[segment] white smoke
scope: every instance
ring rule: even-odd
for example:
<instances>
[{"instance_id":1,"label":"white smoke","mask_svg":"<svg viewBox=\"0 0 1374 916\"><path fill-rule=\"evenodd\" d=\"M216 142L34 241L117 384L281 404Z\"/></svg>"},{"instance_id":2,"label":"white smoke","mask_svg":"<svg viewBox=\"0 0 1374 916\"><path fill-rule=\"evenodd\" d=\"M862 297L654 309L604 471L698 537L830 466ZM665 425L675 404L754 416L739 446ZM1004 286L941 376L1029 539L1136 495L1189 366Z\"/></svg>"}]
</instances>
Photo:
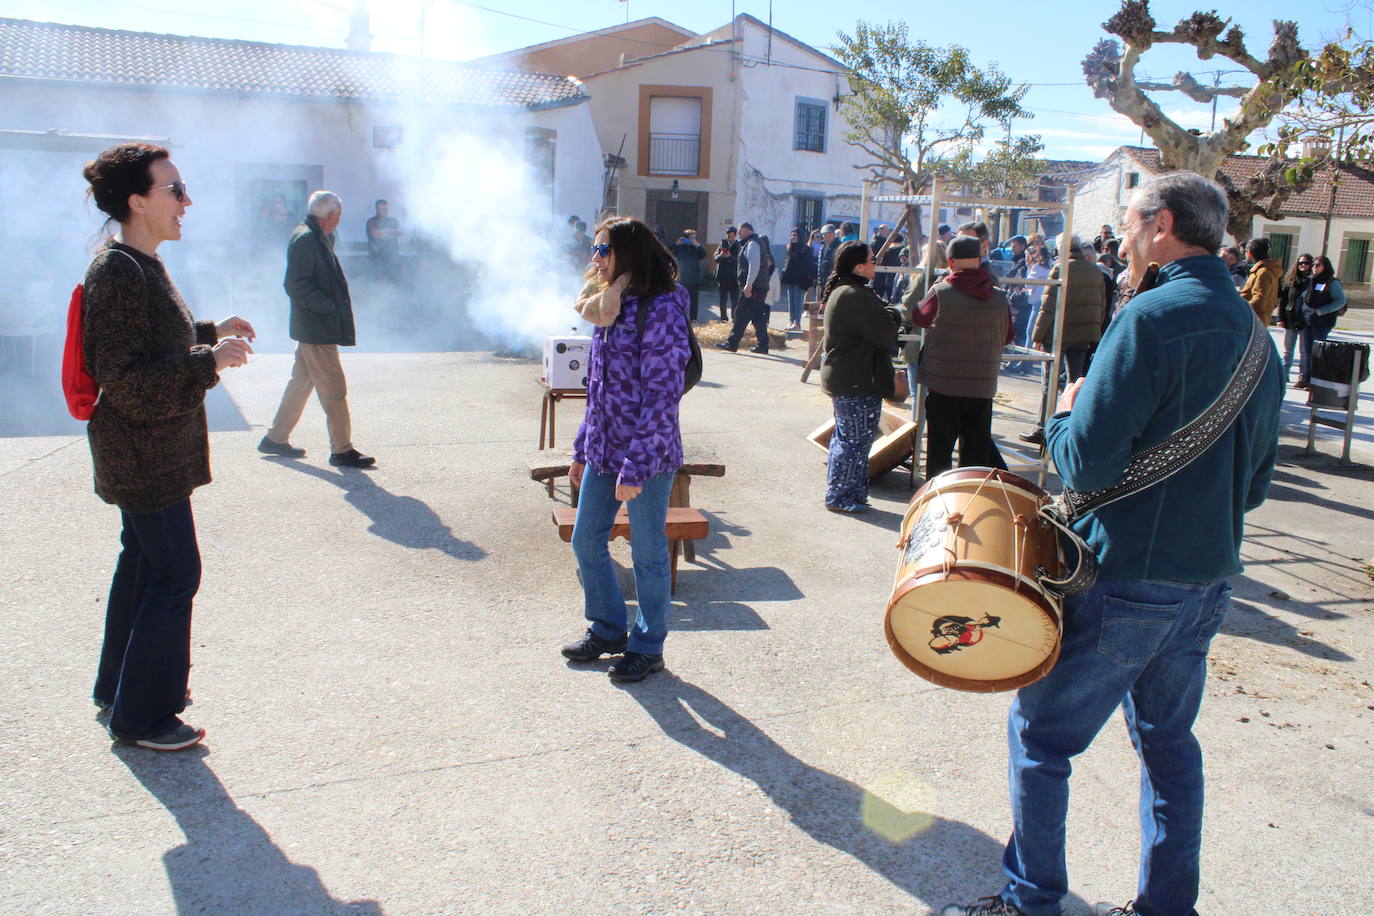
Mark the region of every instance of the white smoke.
<instances>
[{"instance_id":1,"label":"white smoke","mask_svg":"<svg viewBox=\"0 0 1374 916\"><path fill-rule=\"evenodd\" d=\"M477 334L499 348L527 352L536 351L544 336L566 330L578 320L571 307L580 283L580 274L565 252L570 233L563 215L555 214L524 153L524 121L514 115L496 116L483 114L481 134L454 127L436 126L426 117L415 115L405 133L419 139L402 147L406 152L392 160L397 173L389 177L404 189L404 208L421 234L441 244L446 254L465 270L467 288L443 292L452 298L446 308L463 309Z\"/></svg>"}]
</instances>

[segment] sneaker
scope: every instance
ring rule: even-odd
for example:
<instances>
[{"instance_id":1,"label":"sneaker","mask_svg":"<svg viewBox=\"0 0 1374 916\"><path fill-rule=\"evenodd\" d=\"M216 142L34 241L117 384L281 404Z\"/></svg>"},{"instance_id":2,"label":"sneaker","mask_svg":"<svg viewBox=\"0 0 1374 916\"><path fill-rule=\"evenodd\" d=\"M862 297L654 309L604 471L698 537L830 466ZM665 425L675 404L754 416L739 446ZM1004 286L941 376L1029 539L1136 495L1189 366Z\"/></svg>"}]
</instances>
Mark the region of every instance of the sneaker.
<instances>
[{"instance_id":1,"label":"sneaker","mask_svg":"<svg viewBox=\"0 0 1374 916\"><path fill-rule=\"evenodd\" d=\"M626 651L624 655L610 666L608 673L612 681L625 683L643 681L648 675L664 669L664 662L662 654L646 654L630 651Z\"/></svg>"},{"instance_id":2,"label":"sneaker","mask_svg":"<svg viewBox=\"0 0 1374 916\"><path fill-rule=\"evenodd\" d=\"M737 352L737 348L730 345L726 342L719 342L714 346L718 349L725 350L731 352Z\"/></svg>"},{"instance_id":3,"label":"sneaker","mask_svg":"<svg viewBox=\"0 0 1374 916\"><path fill-rule=\"evenodd\" d=\"M1130 901L1124 906L1117 906L1108 902L1101 902L1096 904L1094 908L1094 916L1139 916L1133 905L1134 901Z\"/></svg>"},{"instance_id":4,"label":"sneaker","mask_svg":"<svg viewBox=\"0 0 1374 916\"><path fill-rule=\"evenodd\" d=\"M867 503L858 503L847 506L839 506L828 504L825 505L826 509L832 512L850 514L861 514L870 510L871 506Z\"/></svg>"},{"instance_id":5,"label":"sneaker","mask_svg":"<svg viewBox=\"0 0 1374 916\"><path fill-rule=\"evenodd\" d=\"M345 452L330 454L329 464L334 466L358 468L367 468L375 465L376 458L362 455L355 449L351 449Z\"/></svg>"},{"instance_id":6,"label":"sneaker","mask_svg":"<svg viewBox=\"0 0 1374 916\"><path fill-rule=\"evenodd\" d=\"M120 739L125 743L160 751L177 751L186 749L200 743L204 738L206 733L204 729L193 727L184 723L169 731L156 737L140 739Z\"/></svg>"},{"instance_id":7,"label":"sneaker","mask_svg":"<svg viewBox=\"0 0 1374 916\"><path fill-rule=\"evenodd\" d=\"M286 443L278 443L265 435L256 448L261 452L282 457L295 458L303 458L307 454L304 449L294 447Z\"/></svg>"},{"instance_id":8,"label":"sneaker","mask_svg":"<svg viewBox=\"0 0 1374 916\"><path fill-rule=\"evenodd\" d=\"M1004 900L999 896L980 898L976 903L961 905L951 904L944 907L940 912L940 916L1025 916L1024 912L1017 907Z\"/></svg>"},{"instance_id":9,"label":"sneaker","mask_svg":"<svg viewBox=\"0 0 1374 916\"><path fill-rule=\"evenodd\" d=\"M627 640L623 637L618 640L605 640L595 635L589 628L581 639L563 646L561 651L563 656L573 661L582 662L589 662L597 660L604 654L619 654L625 651Z\"/></svg>"},{"instance_id":10,"label":"sneaker","mask_svg":"<svg viewBox=\"0 0 1374 916\"><path fill-rule=\"evenodd\" d=\"M1018 438L1022 441L1030 444L1039 445L1044 445L1044 436L1043 429L1036 428L1031 430L1019 433Z\"/></svg>"}]
</instances>

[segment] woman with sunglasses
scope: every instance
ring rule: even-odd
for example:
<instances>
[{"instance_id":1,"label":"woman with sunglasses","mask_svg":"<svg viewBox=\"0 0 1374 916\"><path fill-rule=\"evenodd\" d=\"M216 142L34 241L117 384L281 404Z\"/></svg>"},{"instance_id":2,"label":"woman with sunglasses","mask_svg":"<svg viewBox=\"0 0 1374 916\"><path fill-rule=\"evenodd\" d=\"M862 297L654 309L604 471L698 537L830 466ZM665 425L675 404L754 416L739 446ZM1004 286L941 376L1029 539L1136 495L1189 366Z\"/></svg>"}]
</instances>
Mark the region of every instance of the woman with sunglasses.
<instances>
[{"instance_id":1,"label":"woman with sunglasses","mask_svg":"<svg viewBox=\"0 0 1374 916\"><path fill-rule=\"evenodd\" d=\"M1300 379L1293 387L1299 389L1309 389L1314 341L1325 341L1337 322L1339 311L1347 305L1347 298L1340 281L1335 277L1333 265L1329 258L1324 255L1313 258L1311 280L1301 301L1301 318L1304 325L1300 331Z\"/></svg>"},{"instance_id":2,"label":"woman with sunglasses","mask_svg":"<svg viewBox=\"0 0 1374 916\"><path fill-rule=\"evenodd\" d=\"M572 543L584 592L584 614L589 625L583 637L562 647L563 656L577 662L592 662L606 654L623 654L608 669L611 680L634 683L663 668L671 569L665 527L669 498L676 472L684 460L678 411L690 349L688 330L689 293L677 281L677 263L654 231L638 219L611 216L596 227L588 287L576 304L578 312L595 326L588 369L586 414L576 436L569 476L573 486L580 489ZM638 611L632 625L607 544L621 503L627 504Z\"/></svg>"},{"instance_id":3,"label":"woman with sunglasses","mask_svg":"<svg viewBox=\"0 0 1374 916\"><path fill-rule=\"evenodd\" d=\"M101 392L88 426L96 494L122 511L122 545L108 599L103 646L93 696L114 738L156 750L177 751L199 743L205 733L178 718L187 703L192 603L200 581L201 565L190 502L191 491L211 481L204 397L222 369L246 364L254 328L238 316L218 322L194 320L156 252L161 243L181 239L181 220L192 201L167 149L138 142L109 148L82 169L95 204L118 228L98 249L83 279L83 338L85 359Z\"/></svg>"},{"instance_id":4,"label":"woman with sunglasses","mask_svg":"<svg viewBox=\"0 0 1374 916\"><path fill-rule=\"evenodd\" d=\"M821 389L832 398L835 423L829 446L828 477L824 505L832 512L859 513L868 511L869 451L877 430L882 400L895 394L894 369L889 355L896 345L901 315L870 287L876 266L870 246L855 240L839 246L832 271L823 289L825 309Z\"/></svg>"},{"instance_id":5,"label":"woman with sunglasses","mask_svg":"<svg viewBox=\"0 0 1374 916\"><path fill-rule=\"evenodd\" d=\"M1302 303L1310 286L1313 258L1310 254L1300 254L1284 279L1279 294L1277 322L1284 329L1283 352L1283 367L1285 385L1290 378L1294 355L1301 331L1305 325L1302 316ZM1299 367L1300 379L1306 375L1305 360L1301 360Z\"/></svg>"}]
</instances>

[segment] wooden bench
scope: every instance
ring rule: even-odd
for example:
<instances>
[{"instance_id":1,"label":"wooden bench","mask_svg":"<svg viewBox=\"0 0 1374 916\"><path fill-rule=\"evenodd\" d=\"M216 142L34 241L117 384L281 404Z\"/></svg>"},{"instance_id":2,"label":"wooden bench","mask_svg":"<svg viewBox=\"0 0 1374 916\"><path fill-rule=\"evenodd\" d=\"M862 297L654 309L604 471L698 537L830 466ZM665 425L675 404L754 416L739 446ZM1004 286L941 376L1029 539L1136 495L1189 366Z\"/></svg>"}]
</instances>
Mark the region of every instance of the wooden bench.
<instances>
[{"instance_id":1,"label":"wooden bench","mask_svg":"<svg viewBox=\"0 0 1374 916\"><path fill-rule=\"evenodd\" d=\"M671 570L671 591L675 594L676 576L680 547L683 541L692 541L706 537L709 532L709 521L699 510L681 507L669 507L664 530L670 542ZM551 518L558 527L560 538L566 542L571 542L577 514L576 508L554 508ZM611 531L610 540L620 537L630 541L631 532L627 508L622 507L616 515Z\"/></svg>"},{"instance_id":2,"label":"wooden bench","mask_svg":"<svg viewBox=\"0 0 1374 916\"><path fill-rule=\"evenodd\" d=\"M708 448L688 445L685 451L684 464L677 470L668 506L675 508L691 508L691 478L700 476L718 477L725 476L725 467ZM528 459L527 464L531 479L545 484L550 498L554 497L554 482L556 478L567 476L571 457L571 450L545 450ZM685 539L682 547L687 560L695 561L695 553L693 539ZM577 506L578 490L570 487L570 502L573 507Z\"/></svg>"}]
</instances>

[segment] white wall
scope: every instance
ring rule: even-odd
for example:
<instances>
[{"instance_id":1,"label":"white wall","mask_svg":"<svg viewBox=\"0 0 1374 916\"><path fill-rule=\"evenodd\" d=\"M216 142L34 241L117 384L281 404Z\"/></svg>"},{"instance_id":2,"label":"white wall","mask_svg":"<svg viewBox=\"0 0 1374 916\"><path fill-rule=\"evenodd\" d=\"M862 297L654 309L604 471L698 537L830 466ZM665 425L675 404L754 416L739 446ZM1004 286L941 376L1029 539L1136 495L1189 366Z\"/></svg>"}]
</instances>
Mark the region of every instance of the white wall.
<instances>
[{"instance_id":1,"label":"white wall","mask_svg":"<svg viewBox=\"0 0 1374 916\"><path fill-rule=\"evenodd\" d=\"M556 226L562 226L568 215L579 215L591 226L595 224L601 205L603 166L601 149L588 105L584 104L529 113L530 125L557 130L554 205Z\"/></svg>"},{"instance_id":2,"label":"white wall","mask_svg":"<svg viewBox=\"0 0 1374 916\"><path fill-rule=\"evenodd\" d=\"M848 94L847 80L841 74L815 71L835 68L834 64L775 35L771 48L771 60L778 65L745 67L741 72L742 114L740 130L740 158L736 181L739 196L736 207L739 219L749 219L776 244L784 244L794 220L796 192L825 195L824 216L858 217L861 183L867 173L854 168L870 159L864 152L844 139L848 124L832 102L837 93ZM826 146L824 153L794 150L795 104L799 97L827 103ZM762 58L769 53L766 31L748 22L743 24L744 52L747 58ZM900 211L896 205L871 208L870 217L891 223Z\"/></svg>"},{"instance_id":3,"label":"white wall","mask_svg":"<svg viewBox=\"0 0 1374 916\"><path fill-rule=\"evenodd\" d=\"M0 178L24 161L26 180L39 180L49 191L37 197L37 211L20 220L4 220L0 233L26 235L70 222L70 201L81 201L85 187L79 165L121 137L166 137L194 200L186 221L187 243L241 241L252 220L240 188L236 187L235 172L255 166L316 166L324 185L342 196L346 212L338 234L342 244L355 248L365 243L364 224L377 197L391 200L393 214L405 225L408 220L404 171L395 167L402 153L373 147L374 126L414 125L413 113L390 106L368 107L350 103L229 97L204 93L172 93L99 87L59 87L8 81L0 91L0 130L57 130L86 135L115 135L110 141L90 140L86 151L43 155L0 150ZM599 197L600 153L586 105L536 112L512 112L513 123L557 129L554 212L593 214ZM430 113L426 117L446 123L473 115L469 112ZM93 207L84 234L94 233L99 221ZM47 157L49 167L34 165ZM32 176L35 167L47 174ZM409 135L402 143L418 141Z\"/></svg>"}]
</instances>

